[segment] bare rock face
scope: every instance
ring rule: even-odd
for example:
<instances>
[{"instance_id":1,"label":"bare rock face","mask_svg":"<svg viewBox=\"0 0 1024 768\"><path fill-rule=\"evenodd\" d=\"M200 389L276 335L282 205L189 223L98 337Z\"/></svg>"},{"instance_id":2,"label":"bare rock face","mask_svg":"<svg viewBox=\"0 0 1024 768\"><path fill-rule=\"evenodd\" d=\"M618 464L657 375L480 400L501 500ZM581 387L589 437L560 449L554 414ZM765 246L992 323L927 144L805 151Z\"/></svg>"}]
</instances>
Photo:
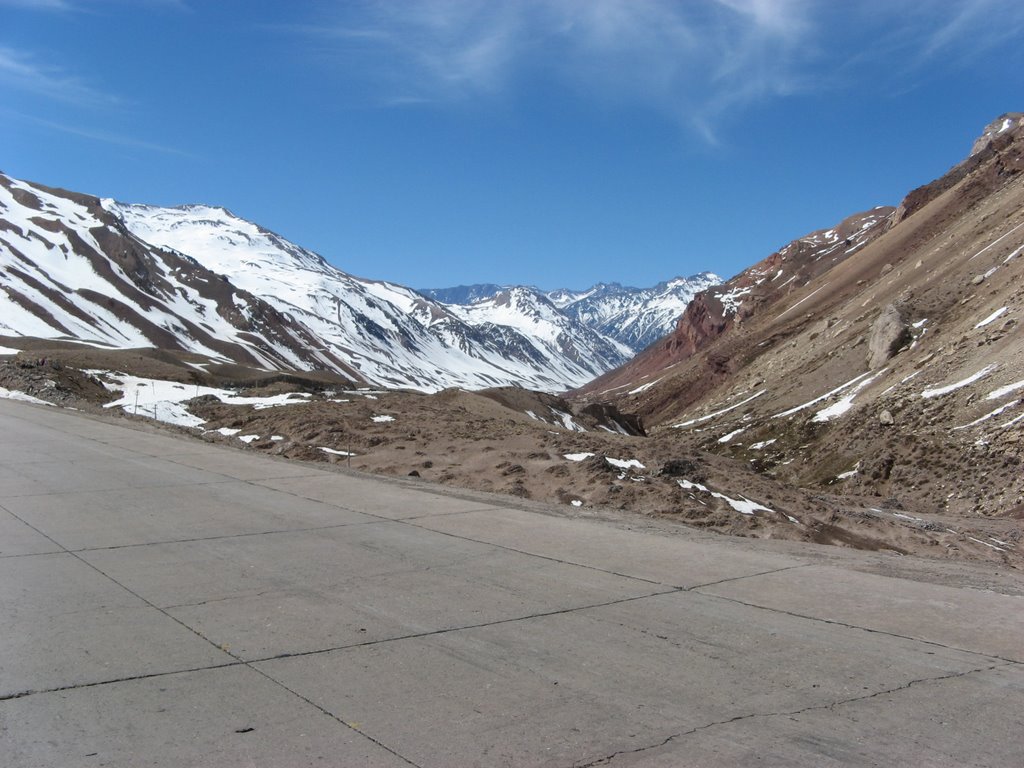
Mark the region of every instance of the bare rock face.
<instances>
[{"instance_id":1,"label":"bare rock face","mask_svg":"<svg viewBox=\"0 0 1024 768\"><path fill-rule=\"evenodd\" d=\"M882 311L871 327L868 344L868 367L873 370L881 367L902 347L909 343L912 337L909 325L895 305L889 304Z\"/></svg>"},{"instance_id":2,"label":"bare rock face","mask_svg":"<svg viewBox=\"0 0 1024 768\"><path fill-rule=\"evenodd\" d=\"M972 156L980 152L989 146L995 138L1024 124L1024 113L1019 112L1005 113L987 126L981 136L977 138L972 147L970 155Z\"/></svg>"}]
</instances>

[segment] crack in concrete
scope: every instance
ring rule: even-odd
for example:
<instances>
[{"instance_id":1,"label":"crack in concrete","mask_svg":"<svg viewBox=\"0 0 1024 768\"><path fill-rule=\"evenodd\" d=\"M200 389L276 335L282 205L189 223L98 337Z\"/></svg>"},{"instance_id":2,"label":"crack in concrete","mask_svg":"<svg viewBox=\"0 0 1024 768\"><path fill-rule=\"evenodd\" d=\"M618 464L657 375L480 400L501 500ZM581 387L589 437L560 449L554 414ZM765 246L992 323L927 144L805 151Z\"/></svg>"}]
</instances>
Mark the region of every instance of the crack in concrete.
<instances>
[{"instance_id":1,"label":"crack in concrete","mask_svg":"<svg viewBox=\"0 0 1024 768\"><path fill-rule=\"evenodd\" d=\"M671 591L684 591L688 588L680 585L668 584L663 582L634 575L627 574L596 566L563 559L548 555L531 552L513 547L444 531L440 531L405 520L396 521L417 529L463 541L490 546L513 553L536 558L564 565L577 567L619 577L667 588Z\"/></svg>"},{"instance_id":2,"label":"crack in concrete","mask_svg":"<svg viewBox=\"0 0 1024 768\"><path fill-rule=\"evenodd\" d=\"M61 547L70 555L163 615L234 660L219 666L224 667L243 666L258 674L284 690L330 717L346 728L353 731L408 764L416 768L422 768L415 763L378 740L356 728L351 724L275 679L263 671L251 665L254 663L243 659L223 646L217 644L197 630L166 611L77 554ZM172 672L147 674L124 679L143 679L181 673L183 669ZM58 542L16 515L5 510L38 533L59 546ZM70 690L83 687L90 687L119 682L115 680L81 685L69 686L63 690ZM30 691L15 695L9 698L21 698L35 693ZM218 666L208 667L212 669Z\"/></svg>"},{"instance_id":3,"label":"crack in concrete","mask_svg":"<svg viewBox=\"0 0 1024 768\"><path fill-rule=\"evenodd\" d=\"M913 679L901 685L872 693L840 700L825 704L813 705L789 711L755 712L705 724L669 736L656 743L635 748L617 751L611 754L583 763L574 761L573 768L593 768L594 766L607 765L620 756L633 755L664 747L670 743L702 731L753 719L779 717L790 717L814 711L833 710L838 707L904 691L916 685L930 683L939 683L997 669L1021 665L1014 662L1008 662L932 677Z\"/></svg>"},{"instance_id":4,"label":"crack in concrete","mask_svg":"<svg viewBox=\"0 0 1024 768\"><path fill-rule=\"evenodd\" d=\"M1005 657L998 654L984 652L942 643L937 641L901 634L897 632L848 623L839 620L807 615L783 609L760 605L735 598L701 592L697 592L705 597L728 602L768 612L821 623L914 642L989 659L995 659L1012 664L1023 664L1024 660Z\"/></svg>"},{"instance_id":5,"label":"crack in concrete","mask_svg":"<svg viewBox=\"0 0 1024 768\"><path fill-rule=\"evenodd\" d=\"M473 624L442 628L403 635L388 637L331 647L306 651L290 652L249 660L251 664L330 653L337 651L356 649L396 642L486 628L536 619L568 614L627 603L664 595L676 594L682 591L677 589L666 590L596 603L542 611L526 615L504 618Z\"/></svg>"},{"instance_id":6,"label":"crack in concrete","mask_svg":"<svg viewBox=\"0 0 1024 768\"><path fill-rule=\"evenodd\" d=\"M128 491L157 490L167 488L212 486L243 482L233 478L227 478L223 480L199 482L182 482L147 485L125 485L107 488L65 491L49 491L37 493L6 493L4 498L13 499L19 499L42 498L54 496L72 496L86 494L101 494ZM36 482L33 478L25 477L27 481Z\"/></svg>"},{"instance_id":7,"label":"crack in concrete","mask_svg":"<svg viewBox=\"0 0 1024 768\"><path fill-rule=\"evenodd\" d=\"M231 668L245 665L244 662L236 660L224 663L159 672L155 672L66 685L40 689L30 689L7 694L0 694L0 702L24 698L29 696L72 691L122 683L165 677L181 674Z\"/></svg>"},{"instance_id":8,"label":"crack in concrete","mask_svg":"<svg viewBox=\"0 0 1024 768\"><path fill-rule=\"evenodd\" d=\"M275 529L227 534L220 534L203 537L186 538L92 547L85 547L73 549L65 548L61 551L74 554L145 547L220 540L271 535L279 535L330 530L340 528L369 525L379 525L383 520L370 520L300 528Z\"/></svg>"},{"instance_id":9,"label":"crack in concrete","mask_svg":"<svg viewBox=\"0 0 1024 768\"><path fill-rule=\"evenodd\" d=\"M697 585L687 588L686 591L696 592L698 590L730 582L759 577L812 566L814 563L803 563L795 565L787 566L752 574L728 577L712 582Z\"/></svg>"}]
</instances>

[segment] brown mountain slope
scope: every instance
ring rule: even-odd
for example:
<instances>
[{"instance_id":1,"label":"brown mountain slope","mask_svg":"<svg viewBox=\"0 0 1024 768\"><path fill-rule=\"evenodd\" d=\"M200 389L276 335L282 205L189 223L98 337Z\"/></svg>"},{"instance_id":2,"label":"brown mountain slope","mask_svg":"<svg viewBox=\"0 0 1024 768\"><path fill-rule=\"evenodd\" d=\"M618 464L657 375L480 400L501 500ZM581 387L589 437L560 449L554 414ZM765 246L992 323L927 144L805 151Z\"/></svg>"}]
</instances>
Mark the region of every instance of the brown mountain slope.
<instances>
[{"instance_id":1,"label":"brown mountain slope","mask_svg":"<svg viewBox=\"0 0 1024 768\"><path fill-rule=\"evenodd\" d=\"M884 497L917 511L1024 517L1021 427L1024 421L1024 335L1019 330L1024 304L1024 126L1020 115L1007 115L991 125L976 152L937 181L911 192L871 241L797 289L767 297L749 314L737 313L719 335L694 344L696 324L716 310L713 296L696 299L673 334L628 365L587 388L582 400L611 399L621 410L640 414L651 433L672 433L682 444L741 460L766 475L798 487Z\"/></svg>"}]
</instances>

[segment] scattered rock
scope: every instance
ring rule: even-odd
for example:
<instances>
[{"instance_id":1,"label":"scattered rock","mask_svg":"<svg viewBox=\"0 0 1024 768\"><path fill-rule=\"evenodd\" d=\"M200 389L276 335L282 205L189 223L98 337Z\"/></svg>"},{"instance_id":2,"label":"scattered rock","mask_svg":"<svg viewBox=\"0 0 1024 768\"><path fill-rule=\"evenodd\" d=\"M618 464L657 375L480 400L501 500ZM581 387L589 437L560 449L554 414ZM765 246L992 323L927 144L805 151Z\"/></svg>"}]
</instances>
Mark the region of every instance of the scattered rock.
<instances>
[{"instance_id":1,"label":"scattered rock","mask_svg":"<svg viewBox=\"0 0 1024 768\"><path fill-rule=\"evenodd\" d=\"M879 422L882 426L892 426L895 422L894 418L892 414L889 410L883 410L878 414Z\"/></svg>"},{"instance_id":2,"label":"scattered rock","mask_svg":"<svg viewBox=\"0 0 1024 768\"><path fill-rule=\"evenodd\" d=\"M979 274L974 276L974 278L969 282L973 286L977 286L984 282L985 278L985 274Z\"/></svg>"}]
</instances>

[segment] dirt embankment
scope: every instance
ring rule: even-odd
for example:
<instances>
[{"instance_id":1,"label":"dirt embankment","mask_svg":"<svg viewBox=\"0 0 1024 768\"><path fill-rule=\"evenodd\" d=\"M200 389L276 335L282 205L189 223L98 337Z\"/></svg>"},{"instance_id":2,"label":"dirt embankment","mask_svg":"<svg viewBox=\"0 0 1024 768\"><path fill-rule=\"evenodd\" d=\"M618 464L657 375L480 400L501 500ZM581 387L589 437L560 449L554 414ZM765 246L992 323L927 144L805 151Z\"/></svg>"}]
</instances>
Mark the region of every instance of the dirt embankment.
<instances>
[{"instance_id":1,"label":"dirt embankment","mask_svg":"<svg viewBox=\"0 0 1024 768\"><path fill-rule=\"evenodd\" d=\"M779 466L788 443L773 445L777 450L751 451L752 439L724 454L716 432L675 429L629 434L630 419L615 412L589 412L560 398L512 388L474 393L453 389L432 395L398 391L330 389L322 385L269 377L259 386L245 386L249 371L233 390L237 395L264 398L298 392L290 405L228 405L212 394L192 399L187 405L205 424L189 431L201 439L295 459L348 464L352 469L564 505L568 511L604 510L672 520L724 534L795 540L948 559L984 560L1019 567L1024 563L1021 520L1013 516L983 518L945 511L937 513L892 478L889 493L880 496L858 484L811 483L799 473L839 474L846 468L842 457L822 455L800 464ZM142 418L101 407L111 398L98 377L76 370L56 358L0 362L0 385L57 403L102 412L113 418ZM140 375L153 372L152 357L141 355L143 370L130 371L140 355L125 353L118 368ZM807 436L797 430L788 439L796 448ZM884 456L878 455L879 471L884 472Z\"/></svg>"}]
</instances>

